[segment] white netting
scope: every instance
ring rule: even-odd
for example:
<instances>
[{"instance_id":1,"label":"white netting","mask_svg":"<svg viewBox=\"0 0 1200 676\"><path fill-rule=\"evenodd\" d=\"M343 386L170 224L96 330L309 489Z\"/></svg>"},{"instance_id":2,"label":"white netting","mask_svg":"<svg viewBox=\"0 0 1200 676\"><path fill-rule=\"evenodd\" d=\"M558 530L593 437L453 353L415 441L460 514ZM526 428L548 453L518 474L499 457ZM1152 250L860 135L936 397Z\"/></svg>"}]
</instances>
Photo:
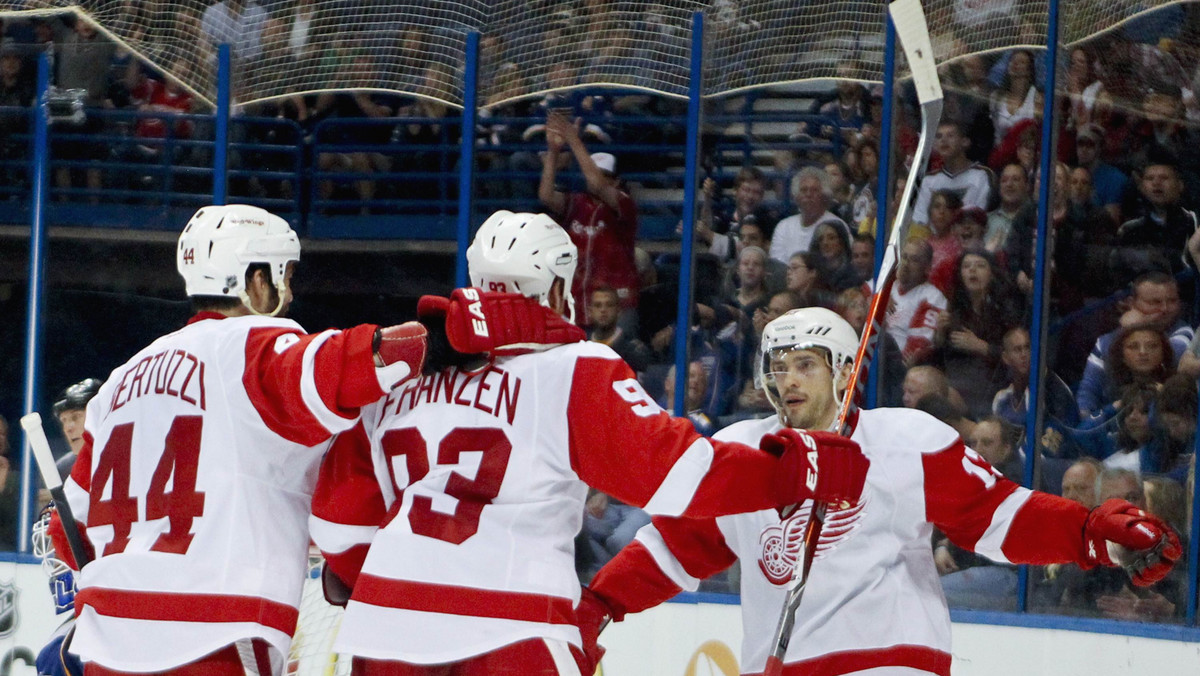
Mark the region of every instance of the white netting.
<instances>
[{"instance_id":1,"label":"white netting","mask_svg":"<svg viewBox=\"0 0 1200 676\"><path fill-rule=\"evenodd\" d=\"M642 88L680 97L687 93L691 14L706 10L706 94L716 95L743 88L838 77L878 82L882 78L883 3L878 0L733 0L646 2L619 0L422 0L411 3L397 0L278 0L256 3L252 0L91 0L39 3L36 11L24 0L0 0L0 14L31 15L60 7L90 18L106 33L166 72L173 72L204 99L215 100L213 43L225 40L233 44L235 99L244 102L316 91L353 88L401 91L460 105L466 32L481 31L480 99L493 101L576 86L601 85ZM926 0L925 7L940 63L970 54L1044 45L1049 0ZM1061 41L1069 46L1161 6L1181 3L1164 0L1063 0ZM501 86L493 76L504 65L511 74ZM232 19L230 3L246 3Z\"/></svg>"},{"instance_id":2,"label":"white netting","mask_svg":"<svg viewBox=\"0 0 1200 676\"><path fill-rule=\"evenodd\" d=\"M289 676L347 676L350 672L351 661L349 657L340 657L332 652L332 646L344 611L339 607L331 605L325 601L320 578L321 557L317 551L310 555L309 575L305 582L298 623L288 659L288 665L285 673Z\"/></svg>"}]
</instances>

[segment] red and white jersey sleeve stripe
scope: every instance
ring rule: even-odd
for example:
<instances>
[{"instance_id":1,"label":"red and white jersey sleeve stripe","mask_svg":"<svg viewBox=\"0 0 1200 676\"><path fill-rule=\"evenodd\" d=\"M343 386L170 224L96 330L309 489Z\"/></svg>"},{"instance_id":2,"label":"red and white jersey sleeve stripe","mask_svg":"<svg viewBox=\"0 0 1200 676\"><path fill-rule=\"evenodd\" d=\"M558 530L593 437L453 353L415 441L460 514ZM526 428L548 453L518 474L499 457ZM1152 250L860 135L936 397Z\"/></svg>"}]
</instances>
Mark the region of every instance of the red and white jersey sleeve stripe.
<instances>
[{"instance_id":1,"label":"red and white jersey sleeve stripe","mask_svg":"<svg viewBox=\"0 0 1200 676\"><path fill-rule=\"evenodd\" d=\"M577 361L567 410L572 466L584 482L624 502L640 506L653 514L668 516L709 516L758 510L773 507L770 488L777 460L766 452L737 443L713 441L698 434L689 421L670 416L649 397L623 360L584 356Z\"/></svg>"},{"instance_id":2,"label":"red and white jersey sleeve stripe","mask_svg":"<svg viewBox=\"0 0 1200 676\"><path fill-rule=\"evenodd\" d=\"M315 444L351 426L357 418L359 408L380 398L385 394L376 377L372 349L375 325L363 325L341 331L329 331L308 335L284 328L266 327L251 329L247 334L243 383L254 407L270 429L288 440L307 445Z\"/></svg>"},{"instance_id":3,"label":"red and white jersey sleeve stripe","mask_svg":"<svg viewBox=\"0 0 1200 676\"><path fill-rule=\"evenodd\" d=\"M1001 563L1043 564L1068 561L1086 564L1082 533L1088 510L1072 501L1021 487L1006 479L976 452L968 448L960 440L947 448L922 456L927 518L958 545Z\"/></svg>"}]
</instances>

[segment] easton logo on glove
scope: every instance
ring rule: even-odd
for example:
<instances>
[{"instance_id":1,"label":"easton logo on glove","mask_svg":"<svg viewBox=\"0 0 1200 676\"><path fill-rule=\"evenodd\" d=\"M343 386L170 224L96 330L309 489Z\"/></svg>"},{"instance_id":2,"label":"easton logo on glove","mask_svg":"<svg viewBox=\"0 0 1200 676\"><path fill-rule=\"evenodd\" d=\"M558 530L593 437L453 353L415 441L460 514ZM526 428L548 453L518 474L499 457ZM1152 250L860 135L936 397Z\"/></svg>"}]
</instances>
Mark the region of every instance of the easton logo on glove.
<instances>
[{"instance_id":1,"label":"easton logo on glove","mask_svg":"<svg viewBox=\"0 0 1200 676\"><path fill-rule=\"evenodd\" d=\"M788 508L809 499L826 503L851 505L858 502L863 490L870 462L862 453L858 442L829 432L805 431L785 428L776 433L765 435L760 442L760 448L779 458L779 470L773 482L775 498L779 508Z\"/></svg>"},{"instance_id":2,"label":"easton logo on glove","mask_svg":"<svg viewBox=\"0 0 1200 676\"><path fill-rule=\"evenodd\" d=\"M487 323L478 289L472 288L466 288L462 290L462 295L468 302L468 311L473 317L470 321L471 327L477 337L485 338L489 337L489 333Z\"/></svg>"}]
</instances>

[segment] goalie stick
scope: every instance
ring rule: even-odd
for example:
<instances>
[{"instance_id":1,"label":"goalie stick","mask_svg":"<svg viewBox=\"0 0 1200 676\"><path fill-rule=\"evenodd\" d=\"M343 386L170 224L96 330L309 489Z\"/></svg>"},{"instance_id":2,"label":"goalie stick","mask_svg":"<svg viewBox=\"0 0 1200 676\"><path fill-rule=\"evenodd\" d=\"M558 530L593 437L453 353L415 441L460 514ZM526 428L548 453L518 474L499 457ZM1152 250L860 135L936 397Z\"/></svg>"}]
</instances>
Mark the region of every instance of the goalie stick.
<instances>
[{"instance_id":1,"label":"goalie stick","mask_svg":"<svg viewBox=\"0 0 1200 676\"><path fill-rule=\"evenodd\" d=\"M21 417L20 422L25 432L44 483L52 496L69 546L79 570L92 559L88 554L75 520L65 496L63 485L46 436L39 413L33 412Z\"/></svg>"},{"instance_id":2,"label":"goalie stick","mask_svg":"<svg viewBox=\"0 0 1200 676\"><path fill-rule=\"evenodd\" d=\"M875 290L834 429L844 436L849 434L847 422L863 385L864 375L874 353L881 322L889 300L900 248L907 232L915 189L923 175L932 147L931 142L941 118L943 98L925 17L920 0L894 0L888 7L896 33L908 61L914 86L921 106L922 129L917 149L893 223L879 271ZM814 502L803 536L804 553L793 570L774 638L772 653L768 657L763 676L780 676L794 625L796 612L803 596L825 516L826 504Z\"/></svg>"}]
</instances>

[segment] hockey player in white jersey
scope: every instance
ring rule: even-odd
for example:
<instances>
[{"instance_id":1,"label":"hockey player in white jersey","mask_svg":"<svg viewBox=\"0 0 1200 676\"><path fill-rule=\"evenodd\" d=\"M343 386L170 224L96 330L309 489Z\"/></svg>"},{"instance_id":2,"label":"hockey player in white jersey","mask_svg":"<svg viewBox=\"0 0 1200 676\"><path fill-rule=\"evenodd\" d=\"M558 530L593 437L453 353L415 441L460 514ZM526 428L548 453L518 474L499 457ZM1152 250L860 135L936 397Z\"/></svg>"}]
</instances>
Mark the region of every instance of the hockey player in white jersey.
<instances>
[{"instance_id":1,"label":"hockey player in white jersey","mask_svg":"<svg viewBox=\"0 0 1200 676\"><path fill-rule=\"evenodd\" d=\"M689 421L669 416L643 391L631 369L606 345L583 341L496 351L492 359L448 369L406 383L363 412L362 424L339 436L324 463L313 503L312 532L332 572L352 590L334 650L353 655L356 675L459 676L508 673L529 676L580 674L581 638L572 618L580 590L574 567L573 538L580 529L588 485L659 515L714 515L794 504L808 497L855 502L868 466L855 443L832 435L813 435L811 464L798 436L779 439L779 457L745 445L709 441L697 434ZM481 227L467 253L471 282L481 288L531 295L570 317L573 313L569 291L578 255L566 232L546 215L498 212Z\"/></svg>"},{"instance_id":2,"label":"hockey player in white jersey","mask_svg":"<svg viewBox=\"0 0 1200 676\"><path fill-rule=\"evenodd\" d=\"M829 508L784 662L784 675L867 673L876 676L950 673L950 619L933 560L929 536L935 525L959 545L1000 562L1039 564L1070 561L1085 568L1114 565L1107 545L1111 542L1133 551L1135 584L1148 584L1165 576L1181 552L1177 536L1164 523L1122 500L1111 500L1091 511L1071 501L1020 487L1006 479L963 442L954 430L921 411L907 409L860 410L851 418L852 434L871 463L861 501L849 508ZM774 632L810 510L807 504L783 521L774 510L710 519L657 518L595 576L579 607L579 622L591 656L600 654L593 642L603 622L651 607L741 560L741 603L744 629L741 662L742 674L762 674L773 645ZM791 311L767 325L763 334L760 368L767 395L779 417L735 423L713 437L752 444L784 428L828 430L834 423L858 340L852 328L837 315L819 307Z\"/></svg>"},{"instance_id":3,"label":"hockey player in white jersey","mask_svg":"<svg viewBox=\"0 0 1200 676\"><path fill-rule=\"evenodd\" d=\"M93 553L78 577L77 622L72 651L83 657L87 676L130 673L213 676L280 673L294 629L307 567L309 505L319 463L331 436L354 425L360 408L420 371L426 356L426 328L415 322L383 328L371 324L307 335L296 322L282 318L291 300L290 278L301 251L298 237L284 220L254 206L206 206L193 216L179 238L176 259L195 313L186 326L155 341L115 370L87 406L83 447L65 488L69 504ZM489 298L477 298L474 321L464 321L465 305L445 300L449 342L484 347L524 340L523 332L507 333L487 317ZM566 325L563 319L530 302L525 326ZM56 522L56 551L68 553L60 521ZM522 305L508 302L503 307L519 313Z\"/></svg>"}]
</instances>

